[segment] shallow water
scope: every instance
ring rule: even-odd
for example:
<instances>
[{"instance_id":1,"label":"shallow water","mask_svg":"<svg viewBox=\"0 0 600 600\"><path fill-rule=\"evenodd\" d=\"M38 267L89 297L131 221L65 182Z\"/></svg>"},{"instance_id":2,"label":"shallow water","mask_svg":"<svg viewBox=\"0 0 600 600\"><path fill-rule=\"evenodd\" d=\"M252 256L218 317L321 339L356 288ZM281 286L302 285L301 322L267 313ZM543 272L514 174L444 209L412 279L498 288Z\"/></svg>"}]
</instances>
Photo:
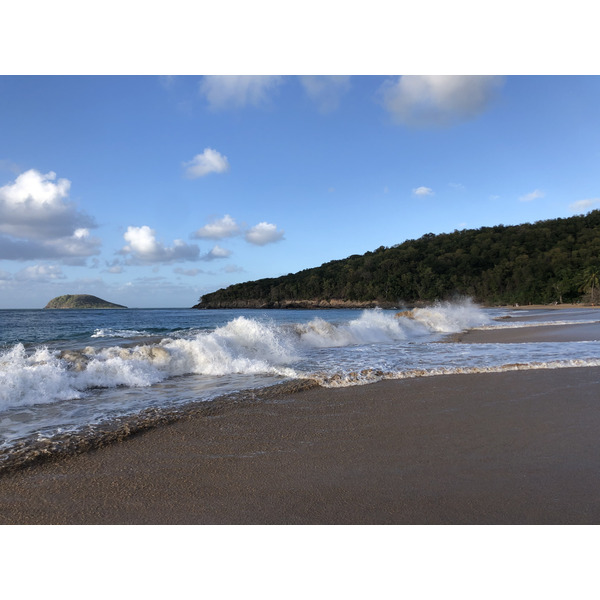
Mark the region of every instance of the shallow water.
<instances>
[{"instance_id":1,"label":"shallow water","mask_svg":"<svg viewBox=\"0 0 600 600\"><path fill-rule=\"evenodd\" d=\"M379 379L425 376L447 373L600 365L600 342L494 344L440 343L450 334L473 328L506 328L555 323L596 322L595 310L513 311L481 308L468 301L414 310L409 316L397 317L396 311L374 310L274 310L268 311L246 310L201 311L188 309L56 310L0 311L0 445L7 450L20 440L46 438L77 431L149 409L172 409L240 390L260 388L285 381L313 379L326 386L365 384Z\"/></svg>"}]
</instances>

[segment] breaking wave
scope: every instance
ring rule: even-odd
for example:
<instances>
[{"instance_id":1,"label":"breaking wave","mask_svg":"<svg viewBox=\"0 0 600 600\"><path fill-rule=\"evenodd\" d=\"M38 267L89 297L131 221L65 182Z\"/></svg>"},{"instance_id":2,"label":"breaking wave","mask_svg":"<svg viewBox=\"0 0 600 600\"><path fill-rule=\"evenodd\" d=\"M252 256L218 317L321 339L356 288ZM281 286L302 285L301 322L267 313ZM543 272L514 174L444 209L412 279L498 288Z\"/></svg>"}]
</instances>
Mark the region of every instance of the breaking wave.
<instances>
[{"instance_id":1,"label":"breaking wave","mask_svg":"<svg viewBox=\"0 0 600 600\"><path fill-rule=\"evenodd\" d=\"M59 340L53 347L20 343L0 349L0 450L32 436L54 437L134 415L147 410L165 410L215 398L225 394L280 384L299 386L309 381L329 388L361 385L385 379L401 379L465 373L483 373L519 370L600 366L600 342L493 344L438 344L446 335L474 328L501 328L510 324L492 320L497 311L483 310L468 300L397 312L380 310L304 313L247 313L225 322L229 312L187 319L182 327L165 332L158 321L138 323L128 329L121 323L94 323L85 337L77 333L70 342ZM518 326L531 326L526 321Z\"/></svg>"},{"instance_id":2,"label":"breaking wave","mask_svg":"<svg viewBox=\"0 0 600 600\"><path fill-rule=\"evenodd\" d=\"M482 366L486 364L523 360L521 355L499 354L507 348L493 350L498 355L491 361L488 356L475 356L475 352L489 352L491 347L476 350L445 344L428 344L448 334L472 328L496 327L489 313L467 300L459 303L440 303L430 307L396 313L377 309L356 313L356 318L334 321L318 317L306 322L293 323L240 316L217 328L177 330L161 340L146 330L110 328L95 330L87 348L55 349L44 346L25 346L21 342L0 353L0 411L85 398L94 391L121 387L133 389L152 386L182 376L197 375L214 387L216 378L225 378L232 385L244 386L251 377L262 380L316 379L324 385L354 385L379 379L464 372L485 372L509 367ZM529 352L524 363L530 368L559 368L563 363L572 367L576 364L552 361L557 357L552 348L528 349L520 346L519 352ZM563 358L583 358L585 366L595 366L594 349L582 354L579 346ZM114 344L101 347L97 343Z\"/></svg>"},{"instance_id":3,"label":"breaking wave","mask_svg":"<svg viewBox=\"0 0 600 600\"><path fill-rule=\"evenodd\" d=\"M468 299L460 303L439 303L429 308L418 308L394 314L377 309L362 312L360 317L345 324L333 324L318 317L307 324L296 325L296 331L305 345L315 347L341 347L359 344L389 343L439 334L455 333L478 326L482 326L491 322L490 317Z\"/></svg>"},{"instance_id":4,"label":"breaking wave","mask_svg":"<svg viewBox=\"0 0 600 600\"><path fill-rule=\"evenodd\" d=\"M101 388L150 386L170 378L190 374L220 376L234 373L275 375L281 377L296 377L295 370L286 367L294 358L293 349L274 326L241 317L209 333L200 333L189 339L176 339L166 338L155 344L143 344L130 347L112 346L99 349L89 346L80 350L53 351L44 346L28 352L23 344L18 344L0 355L0 408L28 405L80 398L87 390Z\"/></svg>"}]
</instances>

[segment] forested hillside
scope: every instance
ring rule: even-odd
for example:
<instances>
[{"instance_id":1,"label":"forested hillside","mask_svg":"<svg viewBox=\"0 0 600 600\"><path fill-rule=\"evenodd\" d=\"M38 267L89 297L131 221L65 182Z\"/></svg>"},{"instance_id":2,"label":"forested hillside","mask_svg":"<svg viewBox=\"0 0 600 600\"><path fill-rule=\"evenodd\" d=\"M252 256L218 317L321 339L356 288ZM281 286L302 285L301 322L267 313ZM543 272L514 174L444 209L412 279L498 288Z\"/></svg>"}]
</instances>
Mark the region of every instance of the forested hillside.
<instances>
[{"instance_id":1,"label":"forested hillside","mask_svg":"<svg viewBox=\"0 0 600 600\"><path fill-rule=\"evenodd\" d=\"M479 302L491 304L570 302L582 299L596 300L600 267L600 211L596 210L585 215L513 226L496 226L437 235L429 234L388 248L383 246L372 252L326 263L318 267L280 277L237 284L203 296L196 308L264 307L305 306L322 301L342 301L355 304L372 303L387 306L446 299L458 295L467 295Z\"/></svg>"}]
</instances>

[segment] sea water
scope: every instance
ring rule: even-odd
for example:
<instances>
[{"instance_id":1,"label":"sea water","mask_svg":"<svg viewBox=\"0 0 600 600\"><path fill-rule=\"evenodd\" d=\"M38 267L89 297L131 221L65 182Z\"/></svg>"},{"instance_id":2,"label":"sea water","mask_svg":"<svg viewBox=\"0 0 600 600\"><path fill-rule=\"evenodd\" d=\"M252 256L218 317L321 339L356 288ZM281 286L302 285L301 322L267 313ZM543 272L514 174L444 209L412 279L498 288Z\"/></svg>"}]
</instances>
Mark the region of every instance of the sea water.
<instances>
[{"instance_id":1,"label":"sea water","mask_svg":"<svg viewBox=\"0 0 600 600\"><path fill-rule=\"evenodd\" d=\"M297 380L312 380L329 387L367 384L381 379L432 376L440 374L600 365L600 342L485 344L454 343L447 335L475 328L500 328L552 324L596 322L594 310L519 311L519 321L502 319L512 314L506 309L482 309L469 300L453 303L443 303L398 315L396 310L203 310L181 309L55 310L0 310L0 451L6 453L25 440L49 439L69 433L75 436L82 430L151 409L172 410L241 390L250 390Z\"/></svg>"}]
</instances>

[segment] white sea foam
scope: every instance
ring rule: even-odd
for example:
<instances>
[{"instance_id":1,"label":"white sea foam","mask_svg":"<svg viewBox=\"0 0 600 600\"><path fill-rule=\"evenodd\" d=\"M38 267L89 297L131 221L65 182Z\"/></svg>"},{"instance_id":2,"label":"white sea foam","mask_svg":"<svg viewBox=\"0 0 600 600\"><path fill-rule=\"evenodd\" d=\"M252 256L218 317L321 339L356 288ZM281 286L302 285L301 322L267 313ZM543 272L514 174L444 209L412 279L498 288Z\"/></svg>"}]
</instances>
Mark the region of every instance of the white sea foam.
<instances>
[{"instance_id":1,"label":"white sea foam","mask_svg":"<svg viewBox=\"0 0 600 600\"><path fill-rule=\"evenodd\" d=\"M144 331L139 331L128 329L104 328L99 328L94 331L94 333L89 337L94 338L128 338L149 336L154 335Z\"/></svg>"},{"instance_id":2,"label":"white sea foam","mask_svg":"<svg viewBox=\"0 0 600 600\"><path fill-rule=\"evenodd\" d=\"M273 325L240 317L211 332L200 333L189 339L164 339L158 344L137 345L133 347L113 346L96 350L90 347L80 350L57 352L42 347L28 353L22 344L18 344L9 351L0 355L0 409L77 398L91 388L134 387L146 387L172 377L189 374L220 376L234 373L275 375L289 378L298 376L293 369L285 367L296 357L288 339Z\"/></svg>"},{"instance_id":3,"label":"white sea foam","mask_svg":"<svg viewBox=\"0 0 600 600\"><path fill-rule=\"evenodd\" d=\"M57 351L42 347L27 349L20 343L0 354L0 410L30 406L86 397L94 388L147 387L175 377L194 374L210 378L241 375L286 378L311 377L323 369L322 380L332 386L332 376L338 372L366 371L368 376L342 375L335 385L369 382L379 370L400 378L412 372L430 375L454 372L483 372L490 361L487 356L476 356L477 349L456 348L453 344L427 344L441 335L474 327L488 327L492 321L487 313L469 301L454 304L439 304L429 308L415 309L401 317L390 311L368 310L345 322L331 322L318 317L308 323L282 324L242 316L212 330L188 330L186 337L181 332L159 341L125 347L117 345ZM524 362L556 365L554 347L535 346ZM584 351L581 345L560 358L578 357L587 360L586 365L593 366L594 348ZM522 355L499 354L492 362L520 361ZM103 332L108 339L113 333L125 337L119 329ZM493 352L507 352L511 349L506 346ZM526 352L521 345L517 352Z\"/></svg>"},{"instance_id":4,"label":"white sea foam","mask_svg":"<svg viewBox=\"0 0 600 600\"><path fill-rule=\"evenodd\" d=\"M497 373L515 371L536 370L570 368L600 367L600 358L583 359L559 360L543 362L515 363L493 366L417 369L393 372L385 372L369 369L351 373L315 376L315 379L324 387L334 388L368 384L378 381L392 379L396 380L445 375L488 373Z\"/></svg>"},{"instance_id":5,"label":"white sea foam","mask_svg":"<svg viewBox=\"0 0 600 600\"><path fill-rule=\"evenodd\" d=\"M80 397L80 392L70 384L64 364L56 355L44 347L36 349L34 353L27 353L23 344L16 344L12 349L0 355L0 408L37 403L44 403Z\"/></svg>"},{"instance_id":6,"label":"white sea foam","mask_svg":"<svg viewBox=\"0 0 600 600\"><path fill-rule=\"evenodd\" d=\"M320 318L315 319L306 325L297 325L296 330L305 345L316 347L339 347L362 344L388 343L422 337L434 334L459 332L469 328L489 323L491 319L484 311L469 300L458 303L438 303L431 307L414 309L398 315L377 309L362 312L359 318L352 320L348 323L335 325Z\"/></svg>"},{"instance_id":7,"label":"white sea foam","mask_svg":"<svg viewBox=\"0 0 600 600\"><path fill-rule=\"evenodd\" d=\"M456 333L471 328L485 325L490 323L491 319L481 308L475 305L469 298L457 303L436 303L434 306L426 308L417 308L412 310L412 316L414 320L423 325L432 331L440 333Z\"/></svg>"}]
</instances>

